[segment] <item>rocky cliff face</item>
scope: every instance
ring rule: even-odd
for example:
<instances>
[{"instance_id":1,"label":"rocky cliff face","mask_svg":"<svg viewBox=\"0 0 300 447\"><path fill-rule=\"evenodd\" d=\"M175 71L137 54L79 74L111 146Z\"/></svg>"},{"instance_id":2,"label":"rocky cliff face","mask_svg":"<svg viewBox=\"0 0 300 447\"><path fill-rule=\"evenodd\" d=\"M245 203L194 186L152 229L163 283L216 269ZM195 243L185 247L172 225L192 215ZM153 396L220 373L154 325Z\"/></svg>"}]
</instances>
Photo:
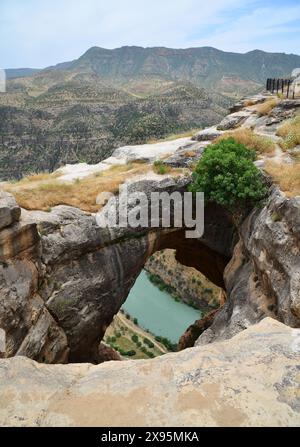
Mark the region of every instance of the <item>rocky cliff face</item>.
<instances>
[{"instance_id":1,"label":"rocky cliff face","mask_svg":"<svg viewBox=\"0 0 300 447\"><path fill-rule=\"evenodd\" d=\"M197 343L198 345L229 337L246 328L268 315L293 327L299 327L300 323L300 258L299 254L300 228L300 202L299 198L288 199L274 186L272 192L265 207L261 210L254 211L249 215L240 228L240 239L235 247L232 259L225 268L224 277L228 297L227 301L215 318L211 327L200 336Z\"/></svg>"},{"instance_id":2,"label":"rocky cliff face","mask_svg":"<svg viewBox=\"0 0 300 447\"><path fill-rule=\"evenodd\" d=\"M300 330L290 328L272 319L268 318L228 340L187 350L174 354L170 354L151 360L111 362L95 366L89 364L73 365L38 365L32 360L20 357L0 360L0 426L104 426L108 427L121 426L199 426L296 426L300 425L299 378L299 365Z\"/></svg>"}]
</instances>

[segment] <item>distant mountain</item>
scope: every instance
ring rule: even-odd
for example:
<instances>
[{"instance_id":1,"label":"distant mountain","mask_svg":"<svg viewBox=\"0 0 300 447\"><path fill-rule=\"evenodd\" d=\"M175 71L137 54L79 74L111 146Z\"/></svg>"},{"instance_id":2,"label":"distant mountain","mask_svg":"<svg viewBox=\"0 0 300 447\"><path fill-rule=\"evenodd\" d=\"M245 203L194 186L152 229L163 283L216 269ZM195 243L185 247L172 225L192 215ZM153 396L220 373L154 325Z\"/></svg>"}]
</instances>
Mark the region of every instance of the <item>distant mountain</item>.
<instances>
[{"instance_id":1,"label":"distant mountain","mask_svg":"<svg viewBox=\"0 0 300 447\"><path fill-rule=\"evenodd\" d=\"M267 77L288 76L295 67L300 67L300 56L265 52L257 50L244 54L223 52L209 47L180 50L164 48L123 47L114 50L92 47L78 59L41 70L19 69L8 70L7 94L0 94L0 179L5 179L43 170L51 171L64 163L75 163L79 161L98 162L107 157L120 145L141 143L168 135L215 124L225 115L231 102L240 96L261 91Z\"/></svg>"},{"instance_id":2,"label":"distant mountain","mask_svg":"<svg viewBox=\"0 0 300 447\"><path fill-rule=\"evenodd\" d=\"M279 53L272 53L256 50L243 54L220 51L214 48L208 47L184 49L154 48L145 48L132 46L109 50L97 47L93 47L76 60L52 67L54 70L77 71L87 71L98 75L104 80L123 83L134 80L142 79L161 78L167 80L189 82L201 87L216 90L221 93L233 94L246 93L254 90L265 84L266 77L274 77L289 76L294 67L300 67L300 56L291 54Z\"/></svg>"},{"instance_id":3,"label":"distant mountain","mask_svg":"<svg viewBox=\"0 0 300 447\"><path fill-rule=\"evenodd\" d=\"M30 76L40 71L40 69L24 68L18 68L16 69L5 69L5 71L7 79L18 78Z\"/></svg>"}]
</instances>

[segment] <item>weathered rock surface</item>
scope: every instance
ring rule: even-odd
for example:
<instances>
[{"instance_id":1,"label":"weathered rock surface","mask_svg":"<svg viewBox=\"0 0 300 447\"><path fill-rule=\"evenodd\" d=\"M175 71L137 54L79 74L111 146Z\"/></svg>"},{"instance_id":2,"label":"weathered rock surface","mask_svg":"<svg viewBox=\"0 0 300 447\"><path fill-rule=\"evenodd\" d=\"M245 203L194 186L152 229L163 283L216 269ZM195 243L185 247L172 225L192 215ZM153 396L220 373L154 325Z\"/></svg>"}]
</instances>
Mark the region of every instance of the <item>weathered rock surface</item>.
<instances>
[{"instance_id":1,"label":"weathered rock surface","mask_svg":"<svg viewBox=\"0 0 300 447\"><path fill-rule=\"evenodd\" d=\"M208 141L213 140L217 138L223 133L216 129L216 127L211 127L213 128L209 128L202 130L192 137L192 141L193 140L201 142L204 141Z\"/></svg>"},{"instance_id":2,"label":"weathered rock surface","mask_svg":"<svg viewBox=\"0 0 300 447\"><path fill-rule=\"evenodd\" d=\"M266 95L264 94L258 94L251 97L248 97L239 101L229 108L231 114L232 113L233 113L241 111L241 110L250 105L253 105L261 103L265 101L266 99Z\"/></svg>"},{"instance_id":3,"label":"weathered rock surface","mask_svg":"<svg viewBox=\"0 0 300 447\"><path fill-rule=\"evenodd\" d=\"M277 319L293 327L300 327L300 201L299 197L288 199L274 186L273 190L264 209L254 211L247 217L240 229L240 239L235 248L233 256L226 268L224 273L225 285L228 297L227 301L214 320L213 325L201 335L197 343L198 345L222 339L229 338L263 318L267 315Z\"/></svg>"},{"instance_id":4,"label":"weathered rock surface","mask_svg":"<svg viewBox=\"0 0 300 447\"><path fill-rule=\"evenodd\" d=\"M196 163L201 157L207 144L202 142L190 142L177 149L175 153L164 160L164 163L174 168L183 168L190 167L190 165Z\"/></svg>"},{"instance_id":5,"label":"weathered rock surface","mask_svg":"<svg viewBox=\"0 0 300 447\"><path fill-rule=\"evenodd\" d=\"M240 111L226 116L220 123L217 127L218 132L219 131L224 130L229 130L234 129L238 127L248 118L251 113L252 112L244 111Z\"/></svg>"},{"instance_id":6,"label":"weathered rock surface","mask_svg":"<svg viewBox=\"0 0 300 447\"><path fill-rule=\"evenodd\" d=\"M266 319L227 341L192 349L146 361L111 362L96 366L88 364L74 365L40 365L29 359L20 357L0 360L0 426L158 426L162 427L173 426L300 426L299 368L300 346L300 330L290 328L272 319Z\"/></svg>"},{"instance_id":7,"label":"weathered rock surface","mask_svg":"<svg viewBox=\"0 0 300 447\"><path fill-rule=\"evenodd\" d=\"M43 275L43 269L40 256L41 252L40 240L37 229L36 223L23 220L18 222L21 211L10 195L6 196L3 193L1 201L1 209L10 209L11 225L3 228L0 232L0 326L6 333L6 356L19 355L26 355L38 361L55 362L62 362L67 360L68 348L66 336L62 330L57 324L45 306L38 292L39 284Z\"/></svg>"},{"instance_id":8,"label":"weathered rock surface","mask_svg":"<svg viewBox=\"0 0 300 447\"><path fill-rule=\"evenodd\" d=\"M208 207L206 214L206 232L200 241L185 238L185 229L171 228L136 228L99 227L95 216L71 207L57 206L50 212L35 211L27 212L23 210L20 222L0 231L0 239L6 248L2 250L5 263L0 268L2 290L0 297L0 326L6 331L8 348L7 355L26 355L36 360L45 362L88 361L96 363L100 361L98 347L107 327L124 302L131 288L149 256L157 250L168 248L176 249L178 261L199 269L218 286L224 286L223 271L232 254L235 242L234 229L222 207ZM156 176L160 178L136 180L128 183L128 192L143 191L149 196L152 192L184 192L191 178L177 178ZM105 217L111 207L119 206L110 201L102 211L100 216ZM26 237L21 234L25 227L27 232Z\"/></svg>"},{"instance_id":9,"label":"weathered rock surface","mask_svg":"<svg viewBox=\"0 0 300 447\"><path fill-rule=\"evenodd\" d=\"M19 220L21 211L16 202L14 197L10 194L6 192L2 191L0 191L0 229L1 229Z\"/></svg>"}]
</instances>

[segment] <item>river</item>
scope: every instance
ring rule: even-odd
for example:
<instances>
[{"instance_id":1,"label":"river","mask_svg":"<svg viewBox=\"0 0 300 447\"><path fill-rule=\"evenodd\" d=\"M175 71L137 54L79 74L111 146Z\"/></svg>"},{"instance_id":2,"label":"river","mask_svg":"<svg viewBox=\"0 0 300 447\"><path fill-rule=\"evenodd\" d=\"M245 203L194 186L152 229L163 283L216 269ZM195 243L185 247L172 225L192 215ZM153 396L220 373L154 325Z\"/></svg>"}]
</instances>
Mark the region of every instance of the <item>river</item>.
<instances>
[{"instance_id":1,"label":"river","mask_svg":"<svg viewBox=\"0 0 300 447\"><path fill-rule=\"evenodd\" d=\"M193 308L181 302L176 302L167 292L158 290L160 289L152 284L144 270L143 270L137 279L126 301L122 308L133 317L138 319L138 323L143 329L148 330L153 334L168 338L173 343L177 343L180 337L190 325L196 320L201 318L201 311Z\"/></svg>"}]
</instances>

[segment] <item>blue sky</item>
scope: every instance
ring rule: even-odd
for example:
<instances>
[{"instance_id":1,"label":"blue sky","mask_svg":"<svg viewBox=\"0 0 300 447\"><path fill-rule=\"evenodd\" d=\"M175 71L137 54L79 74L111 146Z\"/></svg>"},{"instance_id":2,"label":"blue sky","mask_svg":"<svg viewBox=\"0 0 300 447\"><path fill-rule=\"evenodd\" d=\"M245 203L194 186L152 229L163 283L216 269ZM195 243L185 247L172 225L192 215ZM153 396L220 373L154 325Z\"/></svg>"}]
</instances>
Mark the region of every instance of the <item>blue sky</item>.
<instances>
[{"instance_id":1,"label":"blue sky","mask_svg":"<svg viewBox=\"0 0 300 447\"><path fill-rule=\"evenodd\" d=\"M153 46L164 46L176 48L203 46L212 46L227 51L246 52L256 48L268 51L300 54L300 0L150 0L23 0L0 0L0 68L25 67L42 67L77 58L91 46L100 46L106 48L114 48L126 45Z\"/></svg>"}]
</instances>

